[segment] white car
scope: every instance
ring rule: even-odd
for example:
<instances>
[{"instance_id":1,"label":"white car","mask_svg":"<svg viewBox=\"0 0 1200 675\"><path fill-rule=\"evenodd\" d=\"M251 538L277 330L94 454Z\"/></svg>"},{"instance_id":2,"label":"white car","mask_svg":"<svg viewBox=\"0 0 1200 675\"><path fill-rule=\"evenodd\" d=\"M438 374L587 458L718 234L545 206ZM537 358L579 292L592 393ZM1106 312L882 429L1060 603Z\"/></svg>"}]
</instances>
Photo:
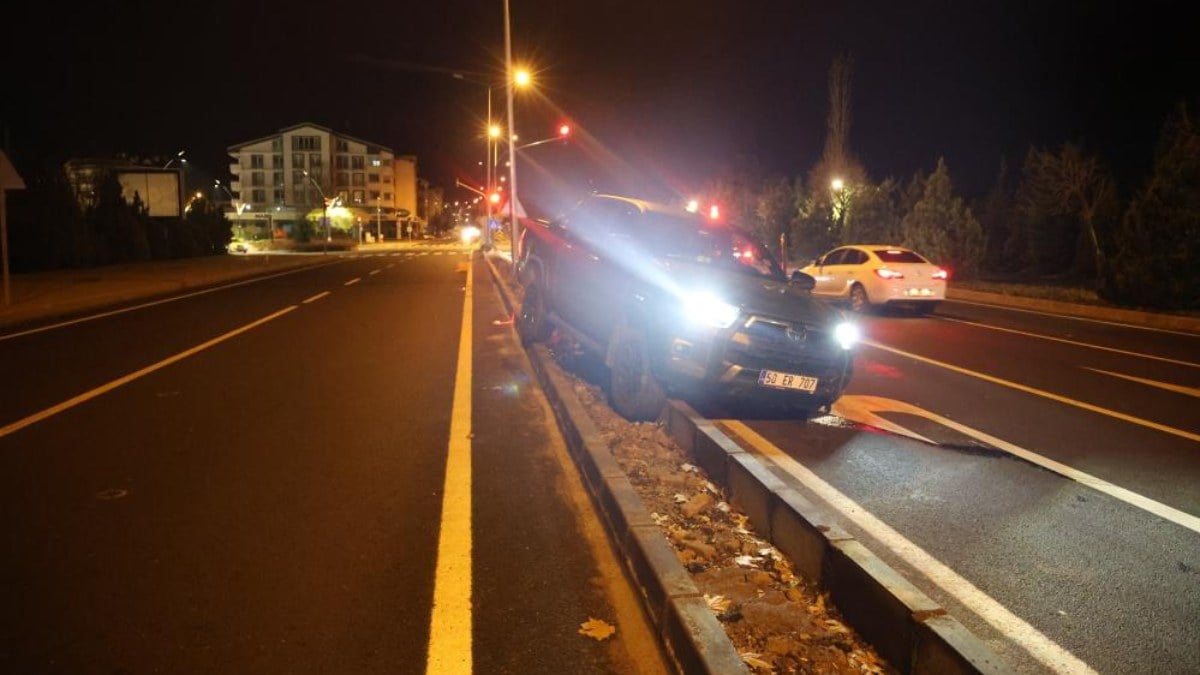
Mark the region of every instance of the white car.
<instances>
[{"instance_id":1,"label":"white car","mask_svg":"<svg viewBox=\"0 0 1200 675\"><path fill-rule=\"evenodd\" d=\"M892 306L905 306L919 313L930 313L945 296L949 271L933 264L913 251L899 246L883 245L848 245L828 252L800 270L815 279L814 296L845 303L855 312L863 312L873 307Z\"/></svg>"}]
</instances>

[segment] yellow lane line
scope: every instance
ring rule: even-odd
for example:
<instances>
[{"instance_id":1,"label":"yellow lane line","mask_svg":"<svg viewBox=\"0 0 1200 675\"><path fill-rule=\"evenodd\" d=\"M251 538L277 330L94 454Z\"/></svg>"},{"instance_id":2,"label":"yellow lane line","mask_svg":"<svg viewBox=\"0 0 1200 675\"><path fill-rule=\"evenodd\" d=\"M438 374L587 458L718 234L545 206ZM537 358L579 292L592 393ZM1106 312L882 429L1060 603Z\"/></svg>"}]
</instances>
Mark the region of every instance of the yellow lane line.
<instances>
[{"instance_id":1,"label":"yellow lane line","mask_svg":"<svg viewBox=\"0 0 1200 675\"><path fill-rule=\"evenodd\" d=\"M1174 392L1194 397L1200 398L1200 389L1157 381L1085 366L1084 369L1103 374Z\"/></svg>"},{"instance_id":2,"label":"yellow lane line","mask_svg":"<svg viewBox=\"0 0 1200 675\"><path fill-rule=\"evenodd\" d=\"M362 278L355 278L348 281L343 284L345 286L350 286L355 284L362 280L360 279Z\"/></svg>"},{"instance_id":3,"label":"yellow lane line","mask_svg":"<svg viewBox=\"0 0 1200 675\"><path fill-rule=\"evenodd\" d=\"M325 291L310 297L302 301L302 304L309 304L332 294L330 291Z\"/></svg>"},{"instance_id":4,"label":"yellow lane line","mask_svg":"<svg viewBox=\"0 0 1200 675\"><path fill-rule=\"evenodd\" d=\"M1103 346L1057 337L1007 328L947 317L937 317L941 320L968 325L980 328L999 331L1076 346L1141 358L1176 364L1194 368L1200 368L1200 363L1185 361Z\"/></svg>"},{"instance_id":5,"label":"yellow lane line","mask_svg":"<svg viewBox=\"0 0 1200 675\"><path fill-rule=\"evenodd\" d=\"M117 379L51 407L0 428L0 438L86 402L126 384L207 349L295 310L298 306L292 305L234 330Z\"/></svg>"},{"instance_id":6,"label":"yellow lane line","mask_svg":"<svg viewBox=\"0 0 1200 675\"><path fill-rule=\"evenodd\" d=\"M372 276L377 274L381 272L383 270L379 269L375 269L371 271L368 274Z\"/></svg>"},{"instance_id":7,"label":"yellow lane line","mask_svg":"<svg viewBox=\"0 0 1200 675\"><path fill-rule=\"evenodd\" d=\"M1200 442L1200 434L1179 429L1059 395L1050 392L971 370L933 359L897 349L869 340L864 340L861 344L892 353L996 384L1110 417L1194 441Z\"/></svg>"},{"instance_id":8,"label":"yellow lane line","mask_svg":"<svg viewBox=\"0 0 1200 675\"><path fill-rule=\"evenodd\" d=\"M809 469L744 424L734 420L718 420L720 424L790 475L823 500L848 520L854 523L917 571L1051 670L1060 673L1096 673L1091 667L953 570L815 474Z\"/></svg>"},{"instance_id":9,"label":"yellow lane line","mask_svg":"<svg viewBox=\"0 0 1200 675\"><path fill-rule=\"evenodd\" d=\"M473 275L472 268L468 266L453 399L447 462L443 490L442 511L426 667L426 673L440 675L446 673L471 674L473 667L472 640L472 504L471 423Z\"/></svg>"}]
</instances>

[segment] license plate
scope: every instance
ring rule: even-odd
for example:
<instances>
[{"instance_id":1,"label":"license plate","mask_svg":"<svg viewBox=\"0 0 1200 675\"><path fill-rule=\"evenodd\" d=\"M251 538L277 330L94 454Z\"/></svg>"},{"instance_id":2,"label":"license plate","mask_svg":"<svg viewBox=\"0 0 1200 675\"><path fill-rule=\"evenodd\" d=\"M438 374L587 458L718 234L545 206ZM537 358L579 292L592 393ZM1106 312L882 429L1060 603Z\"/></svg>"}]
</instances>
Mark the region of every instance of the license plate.
<instances>
[{"instance_id":1,"label":"license plate","mask_svg":"<svg viewBox=\"0 0 1200 675\"><path fill-rule=\"evenodd\" d=\"M814 394L818 383L818 378L814 377L768 370L761 370L757 383L762 386L803 391Z\"/></svg>"},{"instance_id":2,"label":"license plate","mask_svg":"<svg viewBox=\"0 0 1200 675\"><path fill-rule=\"evenodd\" d=\"M929 297L933 295L932 289L926 288L909 288L904 291L904 295L911 297Z\"/></svg>"}]
</instances>

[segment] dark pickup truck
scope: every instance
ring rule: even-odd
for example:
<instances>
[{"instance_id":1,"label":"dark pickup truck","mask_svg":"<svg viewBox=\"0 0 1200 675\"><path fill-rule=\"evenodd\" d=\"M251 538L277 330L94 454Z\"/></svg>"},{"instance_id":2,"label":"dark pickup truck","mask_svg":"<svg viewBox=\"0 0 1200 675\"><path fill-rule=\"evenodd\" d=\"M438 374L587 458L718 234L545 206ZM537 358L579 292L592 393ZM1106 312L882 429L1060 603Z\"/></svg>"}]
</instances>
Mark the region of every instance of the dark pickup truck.
<instances>
[{"instance_id":1,"label":"dark pickup truck","mask_svg":"<svg viewBox=\"0 0 1200 675\"><path fill-rule=\"evenodd\" d=\"M790 280L764 246L742 231L677 208L624 197L591 195L565 217L550 222L528 221L522 235L517 269L525 293L516 324L524 343L547 340L555 328L565 331L575 342L603 357L609 373L608 394L614 410L631 420L657 419L669 392L729 395L777 404L801 416L821 415L841 395L851 376L857 328L836 309L811 296L813 277L795 272Z\"/></svg>"}]
</instances>

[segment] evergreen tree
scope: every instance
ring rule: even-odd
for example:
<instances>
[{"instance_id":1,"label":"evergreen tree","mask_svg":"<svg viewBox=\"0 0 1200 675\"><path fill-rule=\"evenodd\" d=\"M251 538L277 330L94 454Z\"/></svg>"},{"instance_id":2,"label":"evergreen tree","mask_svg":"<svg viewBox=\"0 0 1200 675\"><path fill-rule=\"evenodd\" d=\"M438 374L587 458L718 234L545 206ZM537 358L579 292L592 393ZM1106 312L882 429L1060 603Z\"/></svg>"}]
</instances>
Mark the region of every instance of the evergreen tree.
<instances>
[{"instance_id":1,"label":"evergreen tree","mask_svg":"<svg viewBox=\"0 0 1200 675\"><path fill-rule=\"evenodd\" d=\"M795 190L792 182L785 178L781 177L767 183L758 196L756 211L758 226L754 233L772 249L778 250L780 235L788 232L796 215L796 207Z\"/></svg>"},{"instance_id":2,"label":"evergreen tree","mask_svg":"<svg viewBox=\"0 0 1200 675\"><path fill-rule=\"evenodd\" d=\"M905 245L915 250L939 264L950 266L958 277L969 278L977 273L983 250L983 235L979 224L961 198L954 195L948 169L943 158L939 158L936 169L925 182L921 197L902 221L902 233Z\"/></svg>"},{"instance_id":3,"label":"evergreen tree","mask_svg":"<svg viewBox=\"0 0 1200 675\"><path fill-rule=\"evenodd\" d=\"M1200 269L1196 266L1200 257L1200 135L1186 107L1181 104L1169 116L1160 135L1152 173L1146 185L1132 200L1122 220L1113 233L1111 263L1106 270L1106 283L1101 292L1111 299L1147 306L1171 308L1200 308Z\"/></svg>"},{"instance_id":4,"label":"evergreen tree","mask_svg":"<svg viewBox=\"0 0 1200 675\"><path fill-rule=\"evenodd\" d=\"M864 184L852 188L849 198L842 232L841 243L866 243L893 244L901 240L900 189L896 182L889 178L878 185Z\"/></svg>"},{"instance_id":5,"label":"evergreen tree","mask_svg":"<svg viewBox=\"0 0 1200 675\"><path fill-rule=\"evenodd\" d=\"M1002 158L996 178L989 192L978 209L980 223L985 239L984 253L982 267L992 271L1013 271L1004 253L1004 246L1010 235L1013 214L1012 197L1007 186L1007 162Z\"/></svg>"}]
</instances>

